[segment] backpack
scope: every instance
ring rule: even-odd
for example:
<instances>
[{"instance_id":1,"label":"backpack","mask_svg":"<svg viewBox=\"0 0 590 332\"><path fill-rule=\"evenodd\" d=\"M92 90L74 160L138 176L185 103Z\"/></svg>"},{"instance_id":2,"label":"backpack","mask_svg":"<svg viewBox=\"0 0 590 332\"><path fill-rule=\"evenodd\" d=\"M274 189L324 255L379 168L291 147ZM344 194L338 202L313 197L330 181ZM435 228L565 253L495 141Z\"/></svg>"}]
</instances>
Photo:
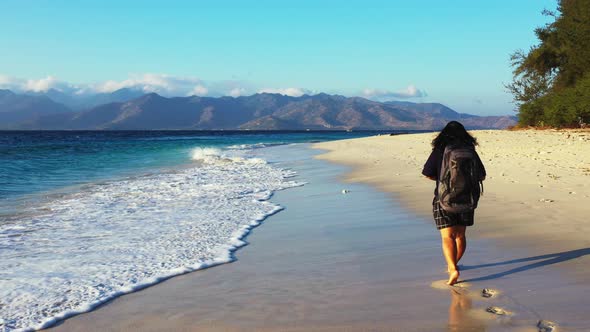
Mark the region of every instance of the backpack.
<instances>
[{"instance_id":1,"label":"backpack","mask_svg":"<svg viewBox=\"0 0 590 332\"><path fill-rule=\"evenodd\" d=\"M481 177L477 154L473 146L458 145L448 145L443 152L443 158L439 178L439 184L437 192L441 208L445 211L451 213L461 213L473 211L477 207L478 201L483 190L483 185L481 181Z\"/></svg>"}]
</instances>

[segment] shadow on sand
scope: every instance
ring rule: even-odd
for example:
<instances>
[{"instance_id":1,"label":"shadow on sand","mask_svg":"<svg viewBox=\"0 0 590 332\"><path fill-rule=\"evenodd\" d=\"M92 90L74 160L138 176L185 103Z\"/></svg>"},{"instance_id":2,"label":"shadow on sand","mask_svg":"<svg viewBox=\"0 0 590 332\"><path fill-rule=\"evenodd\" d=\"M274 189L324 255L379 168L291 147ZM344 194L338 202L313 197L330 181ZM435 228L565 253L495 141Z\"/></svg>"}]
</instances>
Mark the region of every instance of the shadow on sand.
<instances>
[{"instance_id":1,"label":"shadow on sand","mask_svg":"<svg viewBox=\"0 0 590 332\"><path fill-rule=\"evenodd\" d=\"M574 250L551 254L541 255L532 257L516 259L507 261L494 263L470 266L462 266L460 270L467 270L504 265L514 264L541 260L541 261L514 268L509 270L488 275L472 279L466 280L472 282L479 281L483 281L500 278L512 274L559 263L570 260L579 258L586 255L590 254L590 248Z\"/></svg>"}]
</instances>

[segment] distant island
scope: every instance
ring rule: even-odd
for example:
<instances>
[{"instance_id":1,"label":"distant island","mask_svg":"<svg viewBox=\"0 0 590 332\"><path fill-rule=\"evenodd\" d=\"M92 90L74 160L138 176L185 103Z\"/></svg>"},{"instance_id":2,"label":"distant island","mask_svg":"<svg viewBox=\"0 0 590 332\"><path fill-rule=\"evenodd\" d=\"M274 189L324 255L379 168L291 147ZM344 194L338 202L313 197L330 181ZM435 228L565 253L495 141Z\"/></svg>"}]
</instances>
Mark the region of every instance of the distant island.
<instances>
[{"instance_id":1,"label":"distant island","mask_svg":"<svg viewBox=\"0 0 590 332\"><path fill-rule=\"evenodd\" d=\"M0 129L7 130L309 130L382 130L399 129L432 130L441 129L449 120L458 120L471 129L502 129L516 124L516 116L481 116L459 113L440 103L416 103L396 101L379 102L357 97L346 97L339 95L319 94L294 97L270 93L263 93L238 97L200 97L196 96L167 98L154 93L140 95L137 91L124 90L93 96L92 100L78 101L69 99L55 91L37 95L17 94L9 90L0 90Z\"/></svg>"}]
</instances>

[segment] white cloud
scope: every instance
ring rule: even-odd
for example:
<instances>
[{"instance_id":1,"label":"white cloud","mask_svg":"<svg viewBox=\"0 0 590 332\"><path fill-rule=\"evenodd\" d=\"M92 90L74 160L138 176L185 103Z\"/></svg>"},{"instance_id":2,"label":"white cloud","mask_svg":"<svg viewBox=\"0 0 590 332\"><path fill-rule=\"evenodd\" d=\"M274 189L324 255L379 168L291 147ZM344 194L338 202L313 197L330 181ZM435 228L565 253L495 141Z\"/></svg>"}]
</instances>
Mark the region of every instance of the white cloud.
<instances>
[{"instance_id":1,"label":"white cloud","mask_svg":"<svg viewBox=\"0 0 590 332\"><path fill-rule=\"evenodd\" d=\"M253 93L254 89L245 88L241 86L248 86L248 83L240 84L234 81L210 82L205 82L196 77L183 77L161 74L145 73L147 74L133 74L124 79L81 84L74 84L62 81L53 76L49 76L39 79L23 79L0 74L0 89L9 89L19 93L32 92L44 92L50 89L54 89L76 95L81 95L99 93L110 93L125 88L140 90L147 93L154 92L167 96L189 96L194 95L203 96L210 95L220 96L225 94L223 92L228 91L233 95L244 95L249 93Z\"/></svg>"},{"instance_id":2,"label":"white cloud","mask_svg":"<svg viewBox=\"0 0 590 332\"><path fill-rule=\"evenodd\" d=\"M204 96L228 96L236 97L250 95L256 93L274 93L297 97L306 94L313 94L310 90L292 87L284 88L265 88L261 89L250 81L232 80L204 81L195 77L183 77L164 74L147 73L143 74L134 74L119 80L110 80L87 83L74 84L60 80L53 75L38 79L21 79L0 74L0 88L9 89L19 93L30 92L42 92L52 89L75 95L84 95L98 93L110 93L123 88L137 89L147 93L154 92L166 96L189 96L193 95Z\"/></svg>"},{"instance_id":3,"label":"white cloud","mask_svg":"<svg viewBox=\"0 0 590 332\"><path fill-rule=\"evenodd\" d=\"M204 86L200 84L198 84L187 94L190 96L194 95L199 96L203 96L207 95L209 90Z\"/></svg>"},{"instance_id":4,"label":"white cloud","mask_svg":"<svg viewBox=\"0 0 590 332\"><path fill-rule=\"evenodd\" d=\"M0 75L0 88L8 89L13 90L20 92L30 91L31 92L45 92L51 89L55 89L61 91L71 91L76 88L76 87L66 82L59 81L58 79L52 76L48 76L44 78L38 79L23 79L4 75Z\"/></svg>"},{"instance_id":5,"label":"white cloud","mask_svg":"<svg viewBox=\"0 0 590 332\"><path fill-rule=\"evenodd\" d=\"M94 86L94 90L97 92L111 92L124 88L128 87L132 87L133 85L131 82L125 81L120 82L111 80L98 84Z\"/></svg>"},{"instance_id":6,"label":"white cloud","mask_svg":"<svg viewBox=\"0 0 590 332\"><path fill-rule=\"evenodd\" d=\"M401 90L393 91L389 90L371 89L365 89L362 94L366 97L372 99L384 100L387 99L405 99L423 97L427 96L426 92L417 88L413 85L410 85L406 88Z\"/></svg>"},{"instance_id":7,"label":"white cloud","mask_svg":"<svg viewBox=\"0 0 590 332\"><path fill-rule=\"evenodd\" d=\"M271 93L280 94L288 96L297 97L301 96L305 94L309 94L311 92L308 90L299 88L295 88L291 87L292 88L264 88L259 90L258 93Z\"/></svg>"},{"instance_id":8,"label":"white cloud","mask_svg":"<svg viewBox=\"0 0 590 332\"><path fill-rule=\"evenodd\" d=\"M243 88L238 87L231 89L228 94L229 96L234 97L238 97L244 95L246 92L247 91Z\"/></svg>"},{"instance_id":9,"label":"white cloud","mask_svg":"<svg viewBox=\"0 0 590 332\"><path fill-rule=\"evenodd\" d=\"M147 92L155 92L167 95L188 95L195 94L202 95L206 94L208 90L200 79L192 77L180 77L163 74L157 74L149 73L140 75L132 75L127 79L118 81L111 80L93 85L94 91L108 93L124 88L129 88L138 89Z\"/></svg>"},{"instance_id":10,"label":"white cloud","mask_svg":"<svg viewBox=\"0 0 590 332\"><path fill-rule=\"evenodd\" d=\"M25 88L27 91L40 92L44 92L57 87L58 83L57 79L55 77L51 76L46 76L48 77L36 80L32 79L27 80Z\"/></svg>"},{"instance_id":11,"label":"white cloud","mask_svg":"<svg viewBox=\"0 0 590 332\"><path fill-rule=\"evenodd\" d=\"M8 76L4 75L0 75L0 88L5 89L14 89L15 86L22 84L22 83L18 81L18 79Z\"/></svg>"}]
</instances>

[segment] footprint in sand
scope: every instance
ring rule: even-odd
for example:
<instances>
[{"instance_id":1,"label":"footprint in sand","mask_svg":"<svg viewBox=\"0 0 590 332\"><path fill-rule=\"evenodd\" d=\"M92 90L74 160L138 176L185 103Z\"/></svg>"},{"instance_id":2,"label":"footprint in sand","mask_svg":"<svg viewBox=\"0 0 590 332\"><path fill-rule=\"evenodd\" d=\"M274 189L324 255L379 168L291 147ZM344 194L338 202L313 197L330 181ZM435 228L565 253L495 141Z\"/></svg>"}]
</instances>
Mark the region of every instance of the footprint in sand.
<instances>
[{"instance_id":1,"label":"footprint in sand","mask_svg":"<svg viewBox=\"0 0 590 332\"><path fill-rule=\"evenodd\" d=\"M491 307L486 308L486 311L493 314L501 316L508 316L512 314L512 313L499 307L493 306L489 306Z\"/></svg>"},{"instance_id":2,"label":"footprint in sand","mask_svg":"<svg viewBox=\"0 0 590 332\"><path fill-rule=\"evenodd\" d=\"M484 288L481 293L482 297L486 298L490 298L495 296L499 294L499 291L493 289L485 288Z\"/></svg>"},{"instance_id":3,"label":"footprint in sand","mask_svg":"<svg viewBox=\"0 0 590 332\"><path fill-rule=\"evenodd\" d=\"M447 285L445 280L438 280L431 283L431 287L437 289L451 289L457 294L471 298L475 300L482 297L487 299L490 298L494 298L496 302L497 300L504 298L498 295L501 295L501 291L490 288L483 288L480 293L475 293L469 292L470 284L467 282L461 282L451 286ZM499 306L488 306L484 311L498 316L500 324L514 324L511 319L514 319L514 313ZM536 327L539 332L557 332L557 325L553 322L545 320L539 320ZM522 316L523 312L520 312L518 316ZM482 315L486 315L482 309ZM483 320L485 316L480 316Z\"/></svg>"},{"instance_id":4,"label":"footprint in sand","mask_svg":"<svg viewBox=\"0 0 590 332\"><path fill-rule=\"evenodd\" d=\"M550 321L542 320L540 320L537 325L538 331L541 332L552 332L556 331L556 324Z\"/></svg>"}]
</instances>

